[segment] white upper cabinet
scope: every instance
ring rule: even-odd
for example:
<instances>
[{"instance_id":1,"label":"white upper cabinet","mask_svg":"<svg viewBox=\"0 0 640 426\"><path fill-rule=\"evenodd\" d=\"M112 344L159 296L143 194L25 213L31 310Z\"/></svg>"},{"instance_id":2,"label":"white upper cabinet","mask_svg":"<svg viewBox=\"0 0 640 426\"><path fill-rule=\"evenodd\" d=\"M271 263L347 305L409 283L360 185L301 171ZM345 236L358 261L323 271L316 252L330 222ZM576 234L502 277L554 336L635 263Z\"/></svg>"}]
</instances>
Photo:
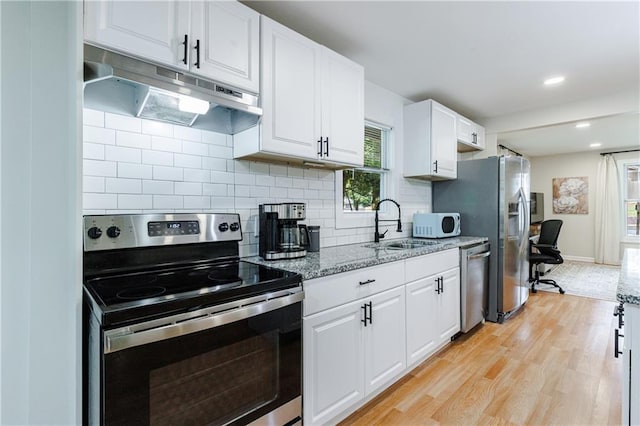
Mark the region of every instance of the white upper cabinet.
<instances>
[{"instance_id":1,"label":"white upper cabinet","mask_svg":"<svg viewBox=\"0 0 640 426\"><path fill-rule=\"evenodd\" d=\"M237 87L246 89L254 93L259 93L259 14L241 3L230 1L206 1L193 3L191 29L192 43L199 43L200 59L196 67L197 51L191 55L192 72L206 76L218 81L230 84Z\"/></svg>"},{"instance_id":2,"label":"white upper cabinet","mask_svg":"<svg viewBox=\"0 0 640 426\"><path fill-rule=\"evenodd\" d=\"M416 177L434 180L453 179L457 178L457 114L448 108L432 100L428 100L404 106L404 169L403 173L405 177Z\"/></svg>"},{"instance_id":3,"label":"white upper cabinet","mask_svg":"<svg viewBox=\"0 0 640 426\"><path fill-rule=\"evenodd\" d=\"M457 115L457 152L466 152L479 150L483 150L485 146L484 142L485 138L485 128L460 115Z\"/></svg>"},{"instance_id":4,"label":"white upper cabinet","mask_svg":"<svg viewBox=\"0 0 640 426\"><path fill-rule=\"evenodd\" d=\"M259 93L259 14L241 3L230 1L205 1L201 2L177 1L138 1L97 0L85 2L85 41L146 60L184 70L255 93Z\"/></svg>"},{"instance_id":5,"label":"white upper cabinet","mask_svg":"<svg viewBox=\"0 0 640 426\"><path fill-rule=\"evenodd\" d=\"M269 158L288 161L322 163L331 167L350 167L363 165L364 135L364 72L361 66L339 55L286 27L262 15L261 20L261 59L262 79L261 90L263 114L262 128L234 138L234 157L239 158Z\"/></svg>"},{"instance_id":6,"label":"white upper cabinet","mask_svg":"<svg viewBox=\"0 0 640 426\"><path fill-rule=\"evenodd\" d=\"M85 41L152 61L187 69L188 49L185 50L184 37L190 33L190 17L191 3L178 0L157 2L139 1L124 1L102 0L100 1L85 1L84 6L84 35Z\"/></svg>"}]
</instances>

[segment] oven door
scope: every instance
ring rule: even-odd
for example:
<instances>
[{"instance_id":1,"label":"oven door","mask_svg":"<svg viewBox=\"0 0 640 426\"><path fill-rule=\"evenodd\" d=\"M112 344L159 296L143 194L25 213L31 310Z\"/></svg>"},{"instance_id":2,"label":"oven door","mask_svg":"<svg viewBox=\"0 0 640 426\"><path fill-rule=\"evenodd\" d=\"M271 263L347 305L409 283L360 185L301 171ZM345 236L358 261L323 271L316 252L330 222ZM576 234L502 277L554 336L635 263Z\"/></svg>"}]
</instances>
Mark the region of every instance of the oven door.
<instances>
[{"instance_id":1,"label":"oven door","mask_svg":"<svg viewBox=\"0 0 640 426\"><path fill-rule=\"evenodd\" d=\"M301 420L301 335L302 291L298 293L261 302L247 300L215 308L213 312L198 311L187 314L188 319L172 318L172 324L158 327L155 321L103 333L102 410L102 423L109 425L206 425L247 424L257 419L275 424L286 424Z\"/></svg>"}]
</instances>

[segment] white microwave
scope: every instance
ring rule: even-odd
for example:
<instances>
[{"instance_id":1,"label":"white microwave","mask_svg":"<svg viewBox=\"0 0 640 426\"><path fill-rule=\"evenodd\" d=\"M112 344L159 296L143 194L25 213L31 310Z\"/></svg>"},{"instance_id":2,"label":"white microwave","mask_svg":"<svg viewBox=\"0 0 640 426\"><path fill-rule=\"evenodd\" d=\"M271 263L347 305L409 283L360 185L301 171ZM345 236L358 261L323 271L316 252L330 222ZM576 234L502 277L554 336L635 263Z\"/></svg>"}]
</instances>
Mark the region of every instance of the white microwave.
<instances>
[{"instance_id":1,"label":"white microwave","mask_svg":"<svg viewBox=\"0 0 640 426\"><path fill-rule=\"evenodd\" d=\"M460 213L415 213L413 216L413 237L422 238L440 238L451 237L460 235Z\"/></svg>"}]
</instances>

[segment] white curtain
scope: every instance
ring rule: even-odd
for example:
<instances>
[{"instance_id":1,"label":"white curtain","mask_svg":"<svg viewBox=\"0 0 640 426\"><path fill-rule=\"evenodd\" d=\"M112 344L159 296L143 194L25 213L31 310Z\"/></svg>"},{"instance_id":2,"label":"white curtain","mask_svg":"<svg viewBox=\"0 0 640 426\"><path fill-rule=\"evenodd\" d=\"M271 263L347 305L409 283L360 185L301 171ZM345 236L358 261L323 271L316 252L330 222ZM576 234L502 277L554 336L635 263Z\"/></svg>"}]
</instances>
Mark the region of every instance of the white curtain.
<instances>
[{"instance_id":1,"label":"white curtain","mask_svg":"<svg viewBox=\"0 0 640 426\"><path fill-rule=\"evenodd\" d=\"M611 153L603 156L598 167L596 187L595 214L595 263L615 265L620 265L621 210L619 176L617 164Z\"/></svg>"}]
</instances>

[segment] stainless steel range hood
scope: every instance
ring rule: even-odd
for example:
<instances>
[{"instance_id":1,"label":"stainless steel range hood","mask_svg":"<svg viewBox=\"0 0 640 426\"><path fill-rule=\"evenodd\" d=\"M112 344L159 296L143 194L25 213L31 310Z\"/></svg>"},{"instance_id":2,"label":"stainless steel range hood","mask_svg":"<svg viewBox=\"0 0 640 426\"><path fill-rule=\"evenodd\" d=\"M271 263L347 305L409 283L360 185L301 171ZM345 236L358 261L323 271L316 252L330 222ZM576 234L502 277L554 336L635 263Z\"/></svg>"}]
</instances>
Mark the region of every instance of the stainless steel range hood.
<instances>
[{"instance_id":1,"label":"stainless steel range hood","mask_svg":"<svg viewBox=\"0 0 640 426\"><path fill-rule=\"evenodd\" d=\"M235 88L180 71L174 70L85 44L84 49L84 101L85 107L121 114L137 116L228 134L234 134L255 126L259 121L263 111L258 106L258 96L241 91ZM208 112L202 115L178 110L178 101L185 96L209 102Z\"/></svg>"}]
</instances>

